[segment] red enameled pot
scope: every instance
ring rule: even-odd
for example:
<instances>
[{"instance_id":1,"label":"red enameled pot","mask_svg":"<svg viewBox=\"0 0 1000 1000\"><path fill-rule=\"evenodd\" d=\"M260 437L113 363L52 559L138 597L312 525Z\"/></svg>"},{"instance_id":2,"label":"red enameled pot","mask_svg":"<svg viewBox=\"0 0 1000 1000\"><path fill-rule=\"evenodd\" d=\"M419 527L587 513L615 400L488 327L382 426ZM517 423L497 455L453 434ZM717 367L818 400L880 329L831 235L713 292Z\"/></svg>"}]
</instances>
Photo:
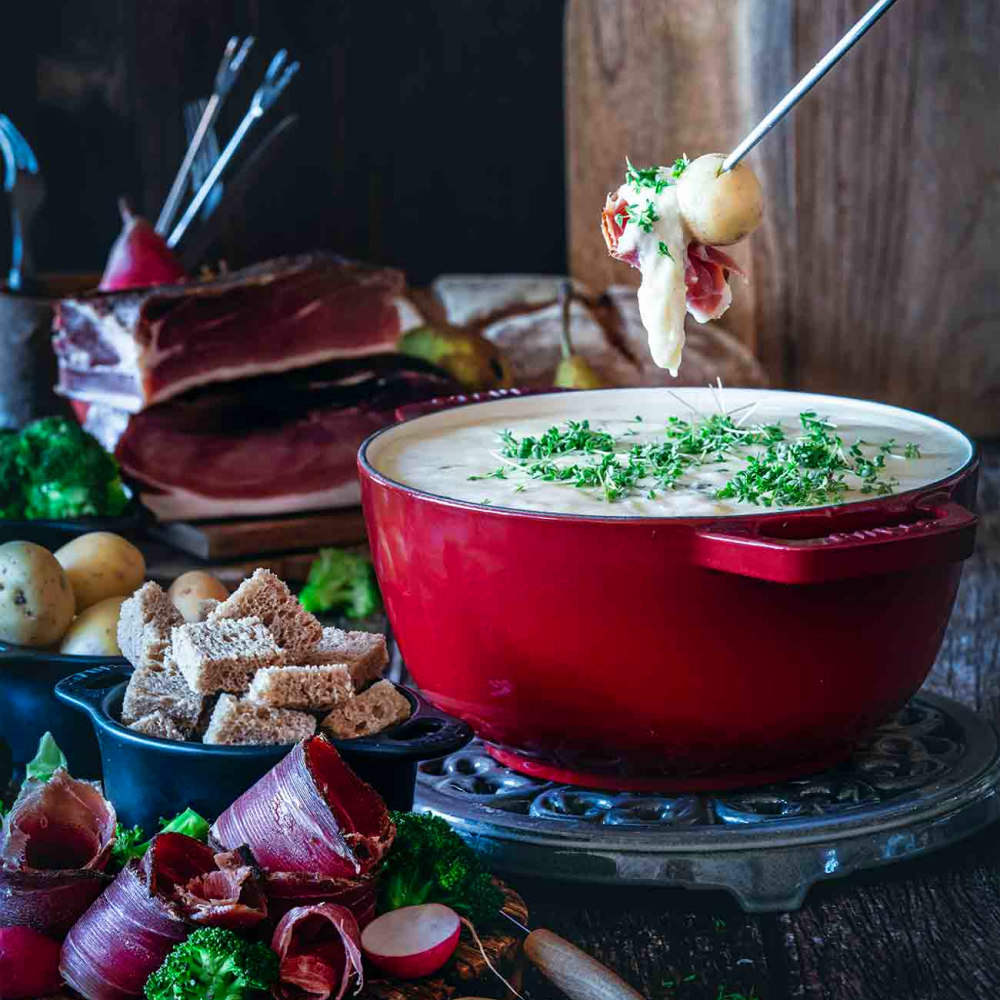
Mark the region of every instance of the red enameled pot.
<instances>
[{"instance_id":1,"label":"red enameled pot","mask_svg":"<svg viewBox=\"0 0 1000 1000\"><path fill-rule=\"evenodd\" d=\"M408 667L432 703L470 723L500 761L520 771L555 781L624 790L705 790L767 783L822 769L847 756L852 745L905 703L924 681L939 650L957 590L963 560L972 553L976 522L972 514L978 462L973 444L960 432L922 415L905 414L951 434L962 457L953 473L919 490L834 506L775 513L662 519L585 516L517 511L445 499L397 483L377 472L379 452L394 436L420 427L409 420L372 435L358 452L363 502L373 558L392 626ZM540 398L514 394L457 412L471 416L516 416ZM433 431L465 397L407 411ZM828 397L784 393L791 407L817 410ZM622 389L589 393L599 415L602 393L655 391ZM902 410L870 404L898 418Z\"/></svg>"}]
</instances>

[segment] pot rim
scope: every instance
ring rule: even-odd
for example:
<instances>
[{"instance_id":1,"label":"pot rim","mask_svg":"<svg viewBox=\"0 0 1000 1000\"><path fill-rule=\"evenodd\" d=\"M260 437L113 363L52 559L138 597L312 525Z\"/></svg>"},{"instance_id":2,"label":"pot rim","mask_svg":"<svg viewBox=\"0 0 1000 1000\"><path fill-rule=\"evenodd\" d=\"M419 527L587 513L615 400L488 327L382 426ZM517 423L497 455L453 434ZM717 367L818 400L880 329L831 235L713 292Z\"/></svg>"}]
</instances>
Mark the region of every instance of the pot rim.
<instances>
[{"instance_id":1,"label":"pot rim","mask_svg":"<svg viewBox=\"0 0 1000 1000\"><path fill-rule=\"evenodd\" d=\"M961 478L979 463L979 446L964 431L938 418L907 408L862 398L829 394L765 388L749 390L770 396L808 397L863 404L912 416L934 423L961 437L969 448L969 457L961 466L941 478L904 492L849 500L837 503L787 508L776 511L761 507L760 511L688 516L642 517L623 515L552 512L483 504L440 495L402 483L375 469L368 459L368 450L377 440L401 427L436 415L452 408L472 408L526 397L521 394L486 398L458 403L453 407L445 405L407 420L389 425L369 435L358 448L357 464L365 477L387 488L444 506L474 511L480 514L534 520L548 520L562 522L593 522L656 526L668 524L700 524L720 521L737 522L741 520L762 521L785 518L802 513L820 515L839 510L878 507L901 502L908 506L918 499L937 492ZM606 389L575 391L587 393L645 390L667 387L620 386ZM532 399L565 394L561 389L548 392L531 392ZM682 391L701 387L678 387Z\"/></svg>"}]
</instances>

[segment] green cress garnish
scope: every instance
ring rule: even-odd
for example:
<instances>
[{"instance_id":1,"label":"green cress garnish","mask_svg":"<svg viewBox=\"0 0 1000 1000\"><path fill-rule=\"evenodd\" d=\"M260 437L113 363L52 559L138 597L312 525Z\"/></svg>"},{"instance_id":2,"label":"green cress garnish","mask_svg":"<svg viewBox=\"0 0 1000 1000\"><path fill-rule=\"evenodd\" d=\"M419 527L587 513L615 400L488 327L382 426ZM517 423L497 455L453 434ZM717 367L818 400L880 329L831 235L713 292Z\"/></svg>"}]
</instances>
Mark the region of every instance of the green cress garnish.
<instances>
[{"instance_id":1,"label":"green cress garnish","mask_svg":"<svg viewBox=\"0 0 1000 1000\"><path fill-rule=\"evenodd\" d=\"M894 453L894 438L878 446L860 440L846 447L833 424L809 410L799 414L800 433L790 437L779 424L755 424L743 426L726 413L686 420L673 416L667 420L662 439L640 443L627 442L636 431L626 430L618 440L608 432L592 428L589 420L567 422L563 427L552 426L539 436L518 437L509 430L502 431L500 453L507 463L486 474L469 476L470 480L491 479L506 480L520 473L527 478L595 490L611 503L633 495L655 500L658 490L676 490L685 474L710 465L728 473L730 464L744 463L713 497L761 506L808 506L835 502L852 488L863 494L890 494L898 481L885 475L886 457L919 458L918 445L906 443L902 456ZM523 482L513 485L514 492L524 491ZM862 447L875 448L874 454L866 454Z\"/></svg>"},{"instance_id":2,"label":"green cress garnish","mask_svg":"<svg viewBox=\"0 0 1000 1000\"><path fill-rule=\"evenodd\" d=\"M667 245L664 241L658 241L658 250L659 254L667 257L672 260L672 256Z\"/></svg>"}]
</instances>

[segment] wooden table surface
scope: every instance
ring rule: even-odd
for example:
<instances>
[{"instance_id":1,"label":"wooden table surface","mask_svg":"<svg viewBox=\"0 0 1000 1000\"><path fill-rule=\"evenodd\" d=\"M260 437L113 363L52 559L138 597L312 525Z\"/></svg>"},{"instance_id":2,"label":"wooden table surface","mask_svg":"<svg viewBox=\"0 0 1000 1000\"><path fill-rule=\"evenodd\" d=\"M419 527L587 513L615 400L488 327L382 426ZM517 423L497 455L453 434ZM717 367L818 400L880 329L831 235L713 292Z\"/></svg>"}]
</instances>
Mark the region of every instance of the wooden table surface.
<instances>
[{"instance_id":1,"label":"wooden table surface","mask_svg":"<svg viewBox=\"0 0 1000 1000\"><path fill-rule=\"evenodd\" d=\"M688 1000L974 1000L1000 997L1000 829L994 826L974 838L926 858L820 885L812 890L800 912L748 916L724 893L677 890L614 890L516 881L516 886L529 904L532 926L552 928L607 963L649 999ZM927 686L996 719L1000 710L1000 444L984 448L979 494L980 523L977 552L968 562L945 644ZM535 974L525 980L528 1000L555 1000L562 995Z\"/></svg>"}]
</instances>

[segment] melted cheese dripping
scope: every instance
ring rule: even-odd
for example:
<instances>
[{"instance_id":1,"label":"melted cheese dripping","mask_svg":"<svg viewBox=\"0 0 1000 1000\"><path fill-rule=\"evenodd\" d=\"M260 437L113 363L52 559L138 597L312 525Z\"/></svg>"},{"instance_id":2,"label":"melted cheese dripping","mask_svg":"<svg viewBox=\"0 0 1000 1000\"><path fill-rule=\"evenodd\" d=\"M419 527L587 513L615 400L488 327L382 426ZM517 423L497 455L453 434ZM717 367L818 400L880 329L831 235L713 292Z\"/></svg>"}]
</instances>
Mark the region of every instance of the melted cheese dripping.
<instances>
[{"instance_id":1,"label":"melted cheese dripping","mask_svg":"<svg viewBox=\"0 0 1000 1000\"><path fill-rule=\"evenodd\" d=\"M624 183L617 194L630 202L637 201L642 209L647 201L652 205L656 218L647 232L631 219L619 241L619 252L625 254L633 250L637 251L642 280L638 293L640 317L647 332L651 355L657 366L668 369L673 377L677 377L685 339L684 320L687 308L684 266L688 237L679 212L675 187L667 187L658 194L644 189L638 197L634 188ZM660 251L661 242L669 251L669 256Z\"/></svg>"}]
</instances>

